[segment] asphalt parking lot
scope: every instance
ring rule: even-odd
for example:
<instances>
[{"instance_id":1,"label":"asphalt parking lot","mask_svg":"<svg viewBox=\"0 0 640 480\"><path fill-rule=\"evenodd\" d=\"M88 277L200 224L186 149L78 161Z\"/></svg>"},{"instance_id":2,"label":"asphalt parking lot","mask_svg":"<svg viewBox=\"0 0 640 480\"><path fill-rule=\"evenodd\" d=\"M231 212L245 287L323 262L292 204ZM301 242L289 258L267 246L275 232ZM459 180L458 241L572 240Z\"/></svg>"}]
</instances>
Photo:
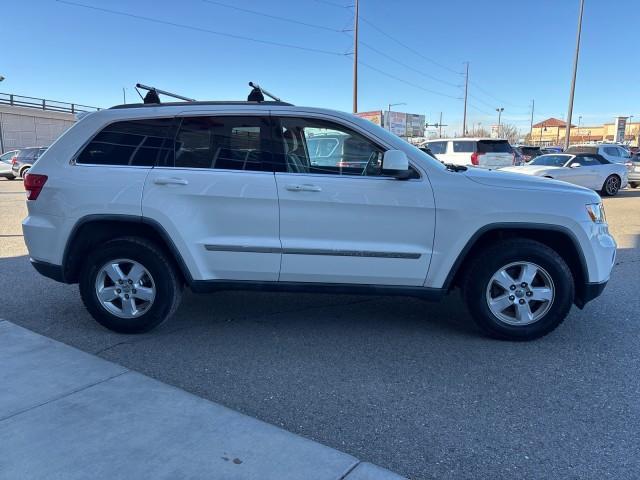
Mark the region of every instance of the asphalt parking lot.
<instances>
[{"instance_id":1,"label":"asphalt parking lot","mask_svg":"<svg viewBox=\"0 0 640 480\"><path fill-rule=\"evenodd\" d=\"M619 245L617 264L605 293L582 311L575 308L562 326L551 335L532 343L507 343L484 338L475 330L456 293L437 305L413 298L226 292L203 296L186 293L176 317L151 333L135 336L118 335L102 328L85 312L76 286L58 284L38 275L28 262L19 221L26 215L21 181L0 181L0 317L150 376L412 478L458 479L463 478L578 478L582 479L637 478L640 464L640 189L622 191L618 197L604 200L608 220Z\"/></svg>"}]
</instances>

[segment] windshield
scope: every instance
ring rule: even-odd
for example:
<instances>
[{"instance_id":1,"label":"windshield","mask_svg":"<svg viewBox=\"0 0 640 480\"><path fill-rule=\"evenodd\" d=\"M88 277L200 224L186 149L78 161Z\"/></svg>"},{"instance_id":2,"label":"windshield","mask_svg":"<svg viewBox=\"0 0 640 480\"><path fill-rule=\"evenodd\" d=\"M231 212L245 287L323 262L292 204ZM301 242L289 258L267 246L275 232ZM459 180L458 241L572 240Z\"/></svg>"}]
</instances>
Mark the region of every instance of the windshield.
<instances>
[{"instance_id":1,"label":"windshield","mask_svg":"<svg viewBox=\"0 0 640 480\"><path fill-rule=\"evenodd\" d=\"M544 166L548 166L561 167L569 160L570 156L566 155L544 155L537 157L530 162L529 165Z\"/></svg>"}]
</instances>

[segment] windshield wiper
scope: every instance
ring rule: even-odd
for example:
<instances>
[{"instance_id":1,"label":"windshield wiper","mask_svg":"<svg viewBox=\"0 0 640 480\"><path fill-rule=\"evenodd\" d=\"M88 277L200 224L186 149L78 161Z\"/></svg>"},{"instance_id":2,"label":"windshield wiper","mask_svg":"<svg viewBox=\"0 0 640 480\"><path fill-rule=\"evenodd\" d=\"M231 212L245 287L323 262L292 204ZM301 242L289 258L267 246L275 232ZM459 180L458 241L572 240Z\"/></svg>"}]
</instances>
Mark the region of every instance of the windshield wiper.
<instances>
[{"instance_id":1,"label":"windshield wiper","mask_svg":"<svg viewBox=\"0 0 640 480\"><path fill-rule=\"evenodd\" d=\"M449 171L457 172L466 171L468 168L466 166L449 163L443 163L445 166Z\"/></svg>"}]
</instances>

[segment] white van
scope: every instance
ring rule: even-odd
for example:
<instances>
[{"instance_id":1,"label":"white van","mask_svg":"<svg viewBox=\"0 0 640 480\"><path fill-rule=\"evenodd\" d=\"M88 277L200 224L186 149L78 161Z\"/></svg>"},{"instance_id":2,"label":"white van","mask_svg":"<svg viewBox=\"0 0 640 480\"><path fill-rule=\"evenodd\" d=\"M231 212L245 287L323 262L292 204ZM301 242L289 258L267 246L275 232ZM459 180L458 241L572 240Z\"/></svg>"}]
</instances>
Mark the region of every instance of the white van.
<instances>
[{"instance_id":1,"label":"white van","mask_svg":"<svg viewBox=\"0 0 640 480\"><path fill-rule=\"evenodd\" d=\"M426 144L431 150L438 160L446 164L466 165L477 166L483 168L496 169L515 165L515 155L512 148L507 140L503 139L479 138L465 138L442 139L427 141Z\"/></svg>"}]
</instances>

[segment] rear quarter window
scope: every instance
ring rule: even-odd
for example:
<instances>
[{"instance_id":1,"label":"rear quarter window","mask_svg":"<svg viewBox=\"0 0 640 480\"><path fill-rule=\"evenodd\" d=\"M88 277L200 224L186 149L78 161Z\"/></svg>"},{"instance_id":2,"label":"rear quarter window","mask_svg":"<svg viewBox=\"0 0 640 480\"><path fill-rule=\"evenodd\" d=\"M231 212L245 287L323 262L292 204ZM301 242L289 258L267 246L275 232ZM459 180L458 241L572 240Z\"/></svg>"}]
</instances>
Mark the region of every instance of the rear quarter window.
<instances>
[{"instance_id":1,"label":"rear quarter window","mask_svg":"<svg viewBox=\"0 0 640 480\"><path fill-rule=\"evenodd\" d=\"M513 153L512 149L508 141L504 140L481 140L477 142L477 149L478 153Z\"/></svg>"},{"instance_id":2,"label":"rear quarter window","mask_svg":"<svg viewBox=\"0 0 640 480\"><path fill-rule=\"evenodd\" d=\"M173 153L173 141L172 126L174 122L173 118L158 118L156 119L133 120L118 122L109 125L99 132L81 152L76 159L76 163L81 164L128 166L152 166L158 163L163 163L168 155Z\"/></svg>"}]
</instances>

